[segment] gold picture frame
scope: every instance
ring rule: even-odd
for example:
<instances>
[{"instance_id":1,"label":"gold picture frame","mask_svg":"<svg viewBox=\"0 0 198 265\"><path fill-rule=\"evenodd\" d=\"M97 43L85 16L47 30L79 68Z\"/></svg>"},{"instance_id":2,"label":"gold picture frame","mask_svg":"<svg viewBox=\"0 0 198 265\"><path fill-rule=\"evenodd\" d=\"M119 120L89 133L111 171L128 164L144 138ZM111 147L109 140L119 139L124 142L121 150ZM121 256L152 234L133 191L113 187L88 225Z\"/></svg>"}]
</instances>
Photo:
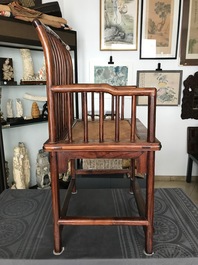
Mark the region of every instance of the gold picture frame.
<instances>
[{"instance_id":1,"label":"gold picture frame","mask_svg":"<svg viewBox=\"0 0 198 265\"><path fill-rule=\"evenodd\" d=\"M198 38L197 34L198 16L197 17L198 11L197 13L198 0L183 0L183 9L182 24L181 35L180 60L180 64L185 66L190 65L198 65Z\"/></svg>"},{"instance_id":2,"label":"gold picture frame","mask_svg":"<svg viewBox=\"0 0 198 265\"><path fill-rule=\"evenodd\" d=\"M117 0L100 0L100 50L137 50L138 30L138 0L119 1Z\"/></svg>"},{"instance_id":3,"label":"gold picture frame","mask_svg":"<svg viewBox=\"0 0 198 265\"><path fill-rule=\"evenodd\" d=\"M140 49L140 59L175 59L177 56L178 40L179 24L180 18L181 0L165 0L161 1L157 0L150 0L144 1L142 0L141 21Z\"/></svg>"}]
</instances>

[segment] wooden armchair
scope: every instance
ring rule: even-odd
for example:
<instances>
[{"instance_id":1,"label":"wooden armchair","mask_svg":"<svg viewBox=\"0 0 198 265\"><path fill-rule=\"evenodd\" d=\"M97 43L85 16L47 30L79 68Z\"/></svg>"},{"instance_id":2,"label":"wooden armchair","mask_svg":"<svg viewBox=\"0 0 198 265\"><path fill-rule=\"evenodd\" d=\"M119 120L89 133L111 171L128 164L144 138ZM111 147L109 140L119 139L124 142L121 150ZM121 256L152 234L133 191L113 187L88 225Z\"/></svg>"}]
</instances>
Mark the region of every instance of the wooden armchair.
<instances>
[{"instance_id":1,"label":"wooden armchair","mask_svg":"<svg viewBox=\"0 0 198 265\"><path fill-rule=\"evenodd\" d=\"M54 253L59 254L63 251L61 240L61 235L62 227L66 225L129 225L144 226L145 236L145 251L148 255L153 253L153 225L154 203L154 185L155 151L160 150L161 146L159 141L155 137L156 88L138 88L129 86L121 87L115 87L105 84L73 84L73 71L69 48L54 32L42 24L37 19L33 22L43 47L46 62L47 80L46 86L47 90L49 137L48 141L44 144L44 148L50 155L52 202L54 225ZM125 158L130 159L131 165L128 171L130 174L132 189L136 198L140 217L108 217L68 216L67 212L69 201L71 194L76 192L76 188L75 181L76 175L83 173L83 169L79 169L76 162L79 159L88 159L109 158ZM72 178L70 182L62 209L60 209L59 188L59 183L58 176L60 172L65 172L68 164L68 160L70 160L71 166L71 174ZM139 160L139 165L147 175L146 180L147 182L145 203L135 179L134 166L134 160ZM137 98L145 95L148 100L146 117L147 121L147 128L136 118ZM106 119L104 113L106 101L105 94L110 94L113 98L113 111L110 119ZM98 120L92 115L89 119L88 109L90 94L92 99L95 94L94 106L98 106L99 111ZM74 97L77 93L82 99L81 114L81 119L76 119ZM86 170L86 173L94 174L93 170ZM128 118L123 114L128 110ZM126 99L127 105L125 108L123 103ZM105 174L113 171L105 170ZM92 110L94 113L94 108L92 104Z\"/></svg>"}]
</instances>

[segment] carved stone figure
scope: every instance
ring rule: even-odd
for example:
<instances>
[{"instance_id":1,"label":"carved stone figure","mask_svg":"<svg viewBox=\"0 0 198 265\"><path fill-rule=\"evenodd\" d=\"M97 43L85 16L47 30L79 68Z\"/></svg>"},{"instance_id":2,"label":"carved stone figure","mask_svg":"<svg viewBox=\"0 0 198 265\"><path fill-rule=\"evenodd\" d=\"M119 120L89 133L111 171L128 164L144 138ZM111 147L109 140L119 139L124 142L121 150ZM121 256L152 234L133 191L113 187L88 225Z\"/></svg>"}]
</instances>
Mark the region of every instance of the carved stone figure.
<instances>
[{"instance_id":1,"label":"carved stone figure","mask_svg":"<svg viewBox=\"0 0 198 265\"><path fill-rule=\"evenodd\" d=\"M2 125L5 125L6 123L5 119L4 118L3 113L1 109L1 105L2 93L2 89L0 86L0 120Z\"/></svg>"},{"instance_id":2,"label":"carved stone figure","mask_svg":"<svg viewBox=\"0 0 198 265\"><path fill-rule=\"evenodd\" d=\"M29 188L30 182L30 165L29 158L28 154L27 149L24 143L20 142L19 142L18 146L14 148L13 165L13 174L14 184L12 187L12 188L21 189L25 189Z\"/></svg>"},{"instance_id":3,"label":"carved stone figure","mask_svg":"<svg viewBox=\"0 0 198 265\"><path fill-rule=\"evenodd\" d=\"M33 62L31 54L30 49L20 49L23 65L23 76L22 81L31 81L35 80L35 78Z\"/></svg>"},{"instance_id":4,"label":"carved stone figure","mask_svg":"<svg viewBox=\"0 0 198 265\"><path fill-rule=\"evenodd\" d=\"M14 117L13 110L13 100L12 99L8 99L7 102L7 107L6 105L7 109L7 119L10 119Z\"/></svg>"},{"instance_id":5,"label":"carved stone figure","mask_svg":"<svg viewBox=\"0 0 198 265\"><path fill-rule=\"evenodd\" d=\"M46 81L46 70L45 61L44 59L43 65L39 71L38 72L38 79L41 81Z\"/></svg>"},{"instance_id":6,"label":"carved stone figure","mask_svg":"<svg viewBox=\"0 0 198 265\"><path fill-rule=\"evenodd\" d=\"M38 154L37 157L36 177L38 187L43 189L44 188L49 188L50 184L51 184L50 169L49 158L49 154L43 150L41 149Z\"/></svg>"},{"instance_id":7,"label":"carved stone figure","mask_svg":"<svg viewBox=\"0 0 198 265\"><path fill-rule=\"evenodd\" d=\"M17 109L16 116L18 118L23 118L23 107L22 102L18 97L16 100L16 111Z\"/></svg>"},{"instance_id":8,"label":"carved stone figure","mask_svg":"<svg viewBox=\"0 0 198 265\"><path fill-rule=\"evenodd\" d=\"M2 68L3 74L3 78L5 81L9 81L13 79L14 77L14 73L13 68L10 64L10 62L9 58L7 58L4 63Z\"/></svg>"}]
</instances>

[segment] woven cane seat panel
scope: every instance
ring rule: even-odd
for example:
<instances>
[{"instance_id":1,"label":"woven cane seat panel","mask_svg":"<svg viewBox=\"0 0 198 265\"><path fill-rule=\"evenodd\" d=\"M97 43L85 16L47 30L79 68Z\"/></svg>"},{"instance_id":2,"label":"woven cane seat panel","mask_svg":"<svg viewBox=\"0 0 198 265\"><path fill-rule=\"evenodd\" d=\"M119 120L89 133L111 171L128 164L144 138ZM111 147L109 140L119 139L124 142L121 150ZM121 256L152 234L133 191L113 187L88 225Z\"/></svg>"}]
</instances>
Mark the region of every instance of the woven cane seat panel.
<instances>
[{"instance_id":1,"label":"woven cane seat panel","mask_svg":"<svg viewBox=\"0 0 198 265\"><path fill-rule=\"evenodd\" d=\"M105 120L104 123L104 141L115 142L115 121L111 120ZM97 120L95 121L89 121L88 124L88 136L89 142L98 142L99 140L99 121ZM130 140L130 128L131 126L128 120L120 120L120 131L119 138L120 136L120 141L129 142ZM84 126L82 121L78 121L75 125L73 129L73 141L76 142L81 142L84 138Z\"/></svg>"}]
</instances>

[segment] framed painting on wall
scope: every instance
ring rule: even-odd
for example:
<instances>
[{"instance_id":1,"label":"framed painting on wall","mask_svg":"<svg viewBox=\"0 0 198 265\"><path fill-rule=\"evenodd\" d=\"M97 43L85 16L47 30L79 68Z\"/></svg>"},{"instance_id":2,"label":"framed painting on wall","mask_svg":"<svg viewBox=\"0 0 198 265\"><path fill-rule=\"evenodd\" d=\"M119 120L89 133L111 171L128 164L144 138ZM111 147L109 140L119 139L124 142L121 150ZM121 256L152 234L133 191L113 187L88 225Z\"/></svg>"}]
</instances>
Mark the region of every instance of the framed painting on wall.
<instances>
[{"instance_id":1,"label":"framed painting on wall","mask_svg":"<svg viewBox=\"0 0 198 265\"><path fill-rule=\"evenodd\" d=\"M172 71L137 71L137 86L140 87L156 87L157 91L157 100L156 104L158 105L171 106L175 106L179 105L180 101L181 88L182 82L182 71L180 70L174 70ZM140 105L146 105L147 103L147 97L141 97L138 101L139 106Z\"/></svg>"},{"instance_id":2,"label":"framed painting on wall","mask_svg":"<svg viewBox=\"0 0 198 265\"><path fill-rule=\"evenodd\" d=\"M198 36L197 32L198 20L198 0L184 0L183 3L183 7L182 26L181 35L180 60L180 64L183 65L198 65Z\"/></svg>"},{"instance_id":3,"label":"framed painting on wall","mask_svg":"<svg viewBox=\"0 0 198 265\"><path fill-rule=\"evenodd\" d=\"M111 64L98 60L91 60L90 63L90 82L93 83L106 83L113 86L125 86L131 84L132 78L132 66L131 62L120 62Z\"/></svg>"},{"instance_id":4,"label":"framed painting on wall","mask_svg":"<svg viewBox=\"0 0 198 265\"><path fill-rule=\"evenodd\" d=\"M174 59L177 57L178 37L179 28L181 0L165 0L161 1L157 0L150 0L144 1L142 0L141 21L140 51L140 59Z\"/></svg>"},{"instance_id":5,"label":"framed painting on wall","mask_svg":"<svg viewBox=\"0 0 198 265\"><path fill-rule=\"evenodd\" d=\"M137 44L138 14L138 0L129 0L125 1L121 0L100 0L100 50L137 50Z\"/></svg>"}]
</instances>

